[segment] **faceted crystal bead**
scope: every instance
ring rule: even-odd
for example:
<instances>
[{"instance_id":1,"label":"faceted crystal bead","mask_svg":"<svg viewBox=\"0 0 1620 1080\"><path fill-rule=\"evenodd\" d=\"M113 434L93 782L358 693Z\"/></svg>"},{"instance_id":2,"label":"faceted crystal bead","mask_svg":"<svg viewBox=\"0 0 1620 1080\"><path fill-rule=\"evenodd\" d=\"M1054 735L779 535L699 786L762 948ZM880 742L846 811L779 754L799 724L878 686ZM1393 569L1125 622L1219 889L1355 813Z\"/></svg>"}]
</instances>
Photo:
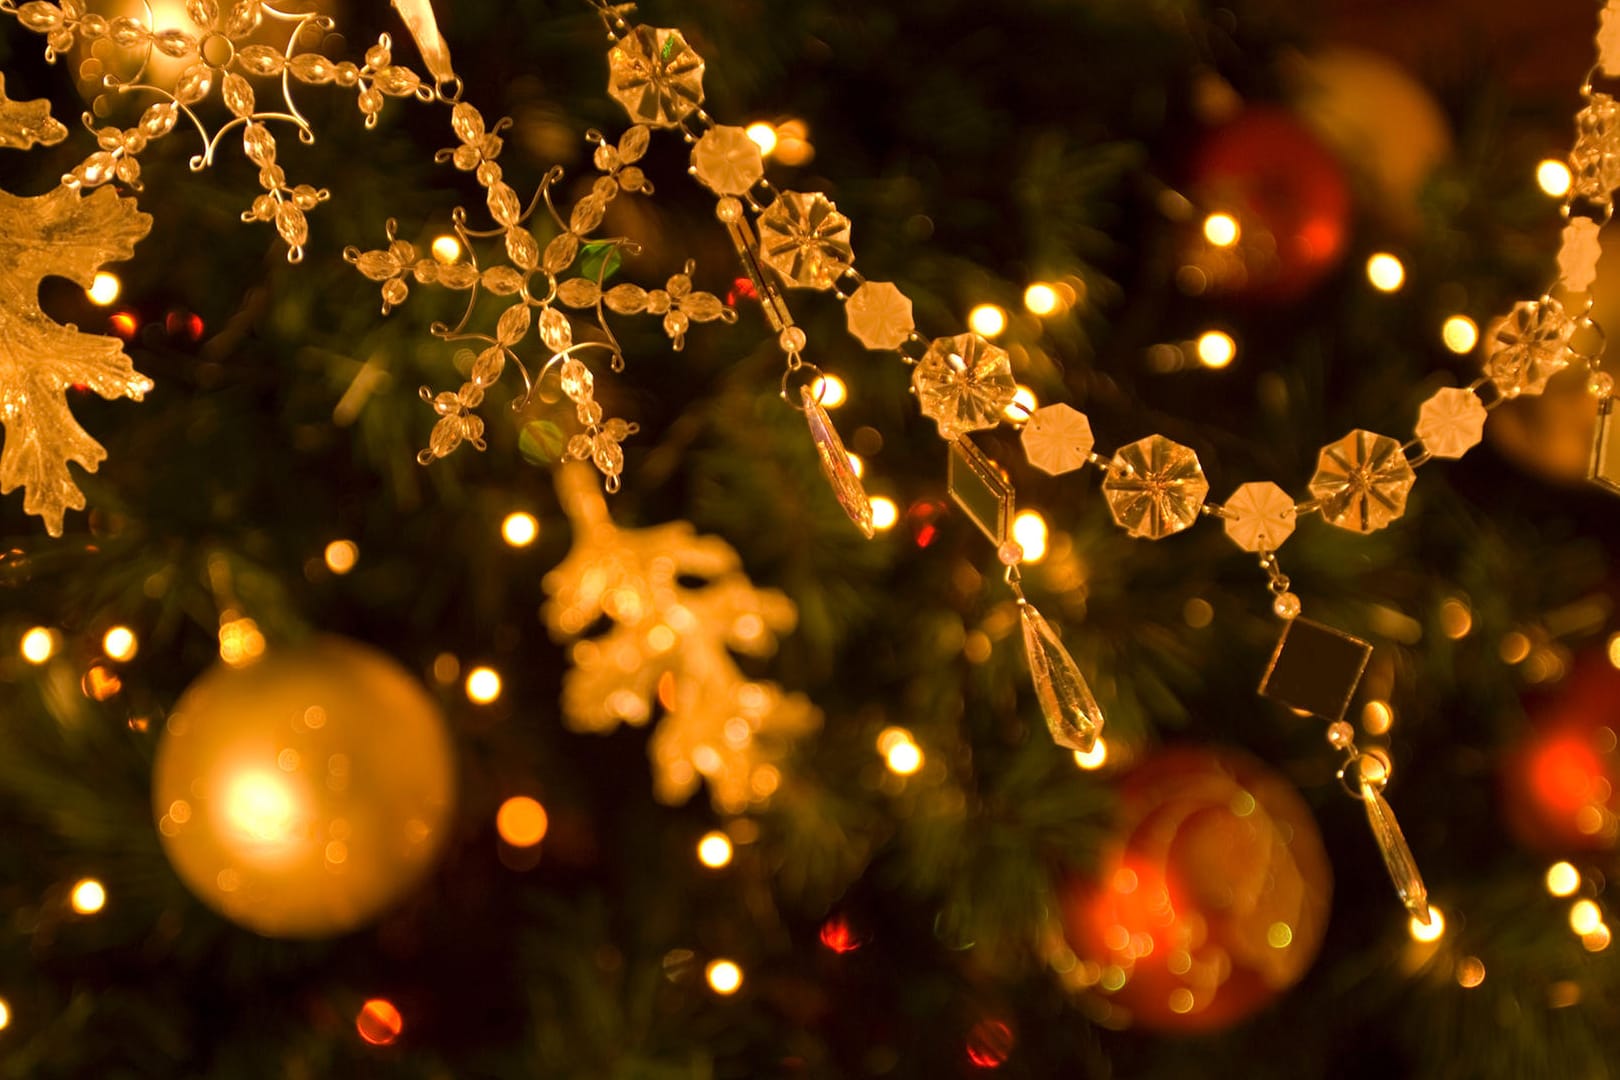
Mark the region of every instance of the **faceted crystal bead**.
<instances>
[{"instance_id":1,"label":"faceted crystal bead","mask_svg":"<svg viewBox=\"0 0 1620 1080\"><path fill-rule=\"evenodd\" d=\"M1348 723L1341 720L1330 724L1326 733L1326 737L1329 743L1333 748L1342 750L1350 746L1354 740L1354 728Z\"/></svg>"},{"instance_id":2,"label":"faceted crystal bead","mask_svg":"<svg viewBox=\"0 0 1620 1080\"><path fill-rule=\"evenodd\" d=\"M1087 463L1094 446L1093 433L1087 416L1065 404L1055 404L1036 409L1023 429L1021 439L1027 458L1032 465L1050 474L1058 475L1079 469Z\"/></svg>"},{"instance_id":3,"label":"faceted crystal bead","mask_svg":"<svg viewBox=\"0 0 1620 1080\"><path fill-rule=\"evenodd\" d=\"M1511 398L1523 394L1536 395L1543 392L1550 378L1569 364L1569 340L1576 327L1558 302L1550 299L1520 302L1496 329L1486 372L1501 394Z\"/></svg>"},{"instance_id":4,"label":"faceted crystal bead","mask_svg":"<svg viewBox=\"0 0 1620 1080\"><path fill-rule=\"evenodd\" d=\"M698 179L718 195L725 196L745 195L764 174L763 157L759 147L741 127L717 126L705 133L696 143L691 154L692 168Z\"/></svg>"},{"instance_id":5,"label":"faceted crystal bead","mask_svg":"<svg viewBox=\"0 0 1620 1080\"><path fill-rule=\"evenodd\" d=\"M868 281L861 284L845 303L848 331L867 348L874 350L897 350L915 329L912 301L891 282Z\"/></svg>"},{"instance_id":6,"label":"faceted crystal bead","mask_svg":"<svg viewBox=\"0 0 1620 1080\"><path fill-rule=\"evenodd\" d=\"M1033 605L1021 601L1018 606L1027 658L1037 698L1054 742L1062 747L1084 753L1091 753L1104 724L1104 717L1082 674L1056 632Z\"/></svg>"},{"instance_id":7,"label":"faceted crystal bead","mask_svg":"<svg viewBox=\"0 0 1620 1080\"><path fill-rule=\"evenodd\" d=\"M1323 517L1333 525L1368 534L1385 527L1403 514L1408 495L1417 478L1396 439L1357 429L1321 451L1316 472L1310 481L1309 490L1319 501Z\"/></svg>"},{"instance_id":8,"label":"faceted crystal bead","mask_svg":"<svg viewBox=\"0 0 1620 1080\"><path fill-rule=\"evenodd\" d=\"M1587 291L1596 279L1597 267L1601 254L1600 236L1601 228L1595 220L1578 216L1564 227L1558 261L1560 278L1563 286L1576 293Z\"/></svg>"},{"instance_id":9,"label":"faceted crystal bead","mask_svg":"<svg viewBox=\"0 0 1620 1080\"><path fill-rule=\"evenodd\" d=\"M1340 721L1370 659L1372 648L1371 644L1301 616L1286 622L1259 689L1260 694L1285 706L1320 716L1330 721Z\"/></svg>"},{"instance_id":10,"label":"faceted crystal bead","mask_svg":"<svg viewBox=\"0 0 1620 1080\"><path fill-rule=\"evenodd\" d=\"M760 258L764 264L777 272L789 286L825 290L852 265L855 257L850 243L851 223L824 194L783 192L759 218Z\"/></svg>"},{"instance_id":11,"label":"faceted crystal bead","mask_svg":"<svg viewBox=\"0 0 1620 1080\"><path fill-rule=\"evenodd\" d=\"M994 427L1000 422L1003 409L1012 401L1017 389L1007 352L972 333L935 339L913 370L912 386L924 415L936 421L941 438L953 441L966 432Z\"/></svg>"},{"instance_id":12,"label":"faceted crystal bead","mask_svg":"<svg viewBox=\"0 0 1620 1080\"><path fill-rule=\"evenodd\" d=\"M1011 485L991 460L969 438L961 438L951 442L948 459L948 489L954 501L998 549L1009 541L1014 505L1014 494Z\"/></svg>"},{"instance_id":13,"label":"faceted crystal bead","mask_svg":"<svg viewBox=\"0 0 1620 1080\"><path fill-rule=\"evenodd\" d=\"M1589 99L1589 104L1577 114L1576 122L1578 137L1570 158L1574 194L1598 202L1606 202L1620 185L1620 103L1605 93L1592 93Z\"/></svg>"},{"instance_id":14,"label":"faceted crystal bead","mask_svg":"<svg viewBox=\"0 0 1620 1080\"><path fill-rule=\"evenodd\" d=\"M679 30L639 25L609 49L609 92L627 111L632 121L656 127L673 127L696 109L703 99L704 62L687 43Z\"/></svg>"},{"instance_id":15,"label":"faceted crystal bead","mask_svg":"<svg viewBox=\"0 0 1620 1080\"><path fill-rule=\"evenodd\" d=\"M1228 537L1242 549L1249 552L1276 551L1292 535L1296 524L1295 501L1279 486L1270 482L1252 482L1241 485L1225 504L1225 530Z\"/></svg>"},{"instance_id":16,"label":"faceted crystal bead","mask_svg":"<svg viewBox=\"0 0 1620 1080\"><path fill-rule=\"evenodd\" d=\"M1121 448L1111 461L1102 488L1114 520L1131 535L1138 538L1159 539L1184 530L1196 520L1210 487L1195 453L1191 449L1156 434Z\"/></svg>"},{"instance_id":17,"label":"faceted crystal bead","mask_svg":"<svg viewBox=\"0 0 1620 1080\"><path fill-rule=\"evenodd\" d=\"M1438 391L1421 406L1419 419L1415 431L1427 452L1437 458L1458 459L1481 441L1488 412L1475 393L1459 388L1445 388Z\"/></svg>"},{"instance_id":18,"label":"faceted crystal bead","mask_svg":"<svg viewBox=\"0 0 1620 1080\"><path fill-rule=\"evenodd\" d=\"M1417 922L1426 926L1431 920L1427 891L1413 855L1391 807L1382 794L1379 786L1364 779L1359 784L1361 797L1366 808L1370 826L1392 882L1402 903Z\"/></svg>"}]
</instances>

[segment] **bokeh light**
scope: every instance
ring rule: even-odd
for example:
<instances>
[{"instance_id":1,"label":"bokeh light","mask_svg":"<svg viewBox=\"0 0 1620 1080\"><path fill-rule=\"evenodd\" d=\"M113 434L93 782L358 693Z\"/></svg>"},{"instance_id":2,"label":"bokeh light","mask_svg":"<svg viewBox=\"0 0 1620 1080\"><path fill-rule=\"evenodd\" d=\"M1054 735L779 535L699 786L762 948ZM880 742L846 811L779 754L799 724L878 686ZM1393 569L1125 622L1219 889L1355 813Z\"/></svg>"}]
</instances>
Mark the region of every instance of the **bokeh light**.
<instances>
[{"instance_id":1,"label":"bokeh light","mask_svg":"<svg viewBox=\"0 0 1620 1080\"><path fill-rule=\"evenodd\" d=\"M707 983L715 993L722 995L733 995L741 987L743 980L743 971L735 962L724 959L716 959L707 965L705 972Z\"/></svg>"},{"instance_id":2,"label":"bokeh light","mask_svg":"<svg viewBox=\"0 0 1620 1080\"><path fill-rule=\"evenodd\" d=\"M56 640L53 631L43 627L33 627L24 633L21 639L19 650L23 658L31 664L39 665L47 662L56 651Z\"/></svg>"},{"instance_id":3,"label":"bokeh light","mask_svg":"<svg viewBox=\"0 0 1620 1080\"><path fill-rule=\"evenodd\" d=\"M103 649L109 659L120 662L128 661L136 655L138 648L138 639L130 628L121 625L110 628L103 637Z\"/></svg>"},{"instance_id":4,"label":"bokeh light","mask_svg":"<svg viewBox=\"0 0 1620 1080\"><path fill-rule=\"evenodd\" d=\"M1478 325L1469 316L1457 314L1450 317L1443 323L1441 332L1443 344L1452 352L1459 355L1466 355L1474 349L1479 339Z\"/></svg>"},{"instance_id":5,"label":"bokeh light","mask_svg":"<svg viewBox=\"0 0 1620 1080\"><path fill-rule=\"evenodd\" d=\"M1054 287L1046 283L1038 282L1028 286L1024 294L1024 303L1027 310L1036 316L1047 316L1056 313L1062 305L1062 299Z\"/></svg>"},{"instance_id":6,"label":"bokeh light","mask_svg":"<svg viewBox=\"0 0 1620 1080\"><path fill-rule=\"evenodd\" d=\"M1217 330L1211 330L1201 334L1196 343L1196 351L1200 362L1205 366L1212 369L1221 369L1230 365L1235 358L1237 350L1235 340L1227 333Z\"/></svg>"},{"instance_id":7,"label":"bokeh light","mask_svg":"<svg viewBox=\"0 0 1620 1080\"><path fill-rule=\"evenodd\" d=\"M501 531L504 542L515 549L530 546L539 536L539 522L534 515L520 511L508 514L502 522Z\"/></svg>"},{"instance_id":8,"label":"bokeh light","mask_svg":"<svg viewBox=\"0 0 1620 1080\"><path fill-rule=\"evenodd\" d=\"M76 883L70 892L70 902L74 911L81 915L93 915L103 910L106 903L106 892L104 886L95 878L85 878Z\"/></svg>"},{"instance_id":9,"label":"bokeh light","mask_svg":"<svg viewBox=\"0 0 1620 1080\"><path fill-rule=\"evenodd\" d=\"M698 858L703 865L712 869L718 869L729 865L733 857L733 846L729 837L724 832L712 831L701 837L697 847Z\"/></svg>"},{"instance_id":10,"label":"bokeh light","mask_svg":"<svg viewBox=\"0 0 1620 1080\"><path fill-rule=\"evenodd\" d=\"M1206 238L1213 245L1224 248L1229 247L1236 243L1240 237L1240 228L1238 222L1232 215L1225 213L1213 213L1206 218L1203 225L1203 231Z\"/></svg>"},{"instance_id":11,"label":"bokeh light","mask_svg":"<svg viewBox=\"0 0 1620 1080\"><path fill-rule=\"evenodd\" d=\"M811 387L811 393L825 409L836 409L847 401L848 393L846 384L837 375L821 375L814 380Z\"/></svg>"},{"instance_id":12,"label":"bokeh light","mask_svg":"<svg viewBox=\"0 0 1620 1080\"><path fill-rule=\"evenodd\" d=\"M1366 265L1366 272L1369 282L1379 291L1390 293L1400 290L1405 280L1405 270L1400 260L1392 254L1380 251L1369 258Z\"/></svg>"},{"instance_id":13,"label":"bokeh light","mask_svg":"<svg viewBox=\"0 0 1620 1080\"><path fill-rule=\"evenodd\" d=\"M899 518L898 507L892 500L882 496L871 496L869 502L873 517L874 528L880 531L888 530L896 524Z\"/></svg>"},{"instance_id":14,"label":"bokeh light","mask_svg":"<svg viewBox=\"0 0 1620 1080\"><path fill-rule=\"evenodd\" d=\"M451 264L459 261L464 254L462 244L455 235L443 234L434 239L431 246L432 254L437 261L444 264Z\"/></svg>"},{"instance_id":15,"label":"bokeh light","mask_svg":"<svg viewBox=\"0 0 1620 1080\"><path fill-rule=\"evenodd\" d=\"M1427 926L1415 916L1410 919L1408 928L1411 937L1416 941L1423 943L1431 943L1437 941L1444 935L1446 924L1443 914L1439 908L1429 905L1428 912L1430 919Z\"/></svg>"},{"instance_id":16,"label":"bokeh light","mask_svg":"<svg viewBox=\"0 0 1620 1080\"><path fill-rule=\"evenodd\" d=\"M350 540L339 539L331 542L325 547L324 558L328 568L333 574L342 575L349 573L357 563L359 552L358 546Z\"/></svg>"},{"instance_id":17,"label":"bokeh light","mask_svg":"<svg viewBox=\"0 0 1620 1080\"><path fill-rule=\"evenodd\" d=\"M505 800L498 809L496 817L497 831L503 841L514 847L526 848L538 845L546 835L549 825L548 814L541 803L529 796L514 796Z\"/></svg>"},{"instance_id":18,"label":"bokeh light","mask_svg":"<svg viewBox=\"0 0 1620 1080\"><path fill-rule=\"evenodd\" d=\"M974 333L991 340L1003 333L1007 326L1007 312L998 305L986 303L974 307L969 313L968 322L970 328Z\"/></svg>"},{"instance_id":19,"label":"bokeh light","mask_svg":"<svg viewBox=\"0 0 1620 1080\"><path fill-rule=\"evenodd\" d=\"M1014 539L1023 548L1023 561L1027 563L1038 563L1044 559L1048 550L1049 532L1047 524L1041 514L1033 510L1024 510L1016 514L1012 529Z\"/></svg>"},{"instance_id":20,"label":"bokeh light","mask_svg":"<svg viewBox=\"0 0 1620 1080\"><path fill-rule=\"evenodd\" d=\"M1464 958L1456 965L1456 978L1459 985L1464 988L1469 989L1475 988L1482 984L1486 974L1485 964L1477 957L1470 956Z\"/></svg>"},{"instance_id":21,"label":"bokeh light","mask_svg":"<svg viewBox=\"0 0 1620 1080\"><path fill-rule=\"evenodd\" d=\"M500 675L493 668L486 666L475 667L468 675L465 684L466 694L471 701L477 704L490 704L499 698L502 690L502 681Z\"/></svg>"},{"instance_id":22,"label":"bokeh light","mask_svg":"<svg viewBox=\"0 0 1620 1080\"><path fill-rule=\"evenodd\" d=\"M1549 893L1556 897L1569 897L1579 890L1581 883L1581 876L1577 868L1567 861L1560 861L1550 866L1545 875L1545 884Z\"/></svg>"},{"instance_id":23,"label":"bokeh light","mask_svg":"<svg viewBox=\"0 0 1620 1080\"><path fill-rule=\"evenodd\" d=\"M1077 765L1083 770L1092 771L1102 768L1108 759L1108 746L1104 738L1098 737L1090 751L1074 750L1074 759Z\"/></svg>"},{"instance_id":24,"label":"bokeh light","mask_svg":"<svg viewBox=\"0 0 1620 1080\"><path fill-rule=\"evenodd\" d=\"M1002 414L1007 421L1017 424L1025 423L1038 407L1038 400L1033 390L1026 386L1020 384L1016 386L1013 398L1003 409Z\"/></svg>"},{"instance_id":25,"label":"bokeh light","mask_svg":"<svg viewBox=\"0 0 1620 1080\"><path fill-rule=\"evenodd\" d=\"M109 306L117 300L121 292L121 281L115 274L103 271L95 274L91 285L85 292L91 302L99 306Z\"/></svg>"},{"instance_id":26,"label":"bokeh light","mask_svg":"<svg viewBox=\"0 0 1620 1080\"><path fill-rule=\"evenodd\" d=\"M1536 169L1536 181L1541 190L1550 197L1561 198L1569 192L1572 184L1572 175L1566 163L1555 159L1547 159L1540 162Z\"/></svg>"},{"instance_id":27,"label":"bokeh light","mask_svg":"<svg viewBox=\"0 0 1620 1080\"><path fill-rule=\"evenodd\" d=\"M1597 903L1589 899L1582 899L1572 904L1569 915L1570 928L1577 934L1583 936L1591 933L1603 924L1602 912Z\"/></svg>"},{"instance_id":28,"label":"bokeh light","mask_svg":"<svg viewBox=\"0 0 1620 1080\"><path fill-rule=\"evenodd\" d=\"M10 1026L11 1018L11 1009L9 1003L4 999L0 997L0 1031Z\"/></svg>"},{"instance_id":29,"label":"bokeh light","mask_svg":"<svg viewBox=\"0 0 1620 1080\"><path fill-rule=\"evenodd\" d=\"M776 148L778 140L775 126L766 122L756 122L747 126L746 131L747 136L758 146L762 154L768 156L773 153Z\"/></svg>"},{"instance_id":30,"label":"bokeh light","mask_svg":"<svg viewBox=\"0 0 1620 1080\"><path fill-rule=\"evenodd\" d=\"M402 1033L404 1027L402 1014L390 1000L374 997L363 1004L356 1018L356 1030L363 1040L373 1045L386 1046L395 1042Z\"/></svg>"},{"instance_id":31,"label":"bokeh light","mask_svg":"<svg viewBox=\"0 0 1620 1080\"><path fill-rule=\"evenodd\" d=\"M894 741L884 753L886 766L893 773L899 776L911 776L920 770L924 762L924 754L914 742L907 738Z\"/></svg>"}]
</instances>

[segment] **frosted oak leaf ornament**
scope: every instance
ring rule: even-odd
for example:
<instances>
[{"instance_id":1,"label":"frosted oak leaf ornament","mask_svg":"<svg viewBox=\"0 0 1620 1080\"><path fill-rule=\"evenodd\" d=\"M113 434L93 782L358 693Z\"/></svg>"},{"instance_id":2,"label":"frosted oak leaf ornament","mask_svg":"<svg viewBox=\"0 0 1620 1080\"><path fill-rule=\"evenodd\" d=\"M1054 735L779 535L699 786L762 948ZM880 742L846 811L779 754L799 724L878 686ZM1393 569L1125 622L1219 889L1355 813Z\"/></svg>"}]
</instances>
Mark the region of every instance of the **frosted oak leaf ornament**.
<instances>
[{"instance_id":1,"label":"frosted oak leaf ornament","mask_svg":"<svg viewBox=\"0 0 1620 1080\"><path fill-rule=\"evenodd\" d=\"M49 102L43 99L25 102L12 101L6 96L4 76L0 73L0 148L27 150L36 145L54 145L67 137L68 129L50 115Z\"/></svg>"},{"instance_id":2,"label":"frosted oak leaf ornament","mask_svg":"<svg viewBox=\"0 0 1620 1080\"><path fill-rule=\"evenodd\" d=\"M791 740L817 729L821 717L808 700L767 681L746 678L731 654L763 656L773 651L777 635L791 630L797 618L793 603L778 592L756 588L742 570L736 551L719 538L698 536L687 521L637 530L617 528L608 515L604 500L582 465L569 465L558 471L559 496L575 532L571 552L542 582L549 598L542 616L557 641L571 641L572 666L564 679L562 704L566 725L577 731L609 732L621 725L647 726L661 709L649 746L656 796L665 803L682 803L704 782L717 809L735 814L769 798L781 780L777 764ZM602 637L580 637L604 615L612 626Z\"/></svg>"}]
</instances>

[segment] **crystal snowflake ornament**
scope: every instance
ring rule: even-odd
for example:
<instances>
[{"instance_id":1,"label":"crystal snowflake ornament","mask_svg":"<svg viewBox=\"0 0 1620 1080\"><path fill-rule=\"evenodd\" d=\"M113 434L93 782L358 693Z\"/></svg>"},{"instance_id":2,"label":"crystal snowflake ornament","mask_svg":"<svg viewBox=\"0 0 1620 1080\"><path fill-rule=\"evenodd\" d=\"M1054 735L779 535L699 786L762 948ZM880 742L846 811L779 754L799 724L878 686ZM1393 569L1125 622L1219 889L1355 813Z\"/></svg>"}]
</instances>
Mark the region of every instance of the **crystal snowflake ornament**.
<instances>
[{"instance_id":1,"label":"crystal snowflake ornament","mask_svg":"<svg viewBox=\"0 0 1620 1080\"><path fill-rule=\"evenodd\" d=\"M1570 353L1569 343L1576 326L1558 302L1551 298L1519 303L1494 332L1494 346L1485 370L1500 393L1509 398L1542 393L1551 377L1568 366Z\"/></svg>"},{"instance_id":2,"label":"crystal snowflake ornament","mask_svg":"<svg viewBox=\"0 0 1620 1080\"><path fill-rule=\"evenodd\" d=\"M838 212L834 203L821 193L783 192L759 217L760 258L764 264L777 272L788 286L825 290L854 263L854 253L850 243L851 224L848 218Z\"/></svg>"},{"instance_id":3,"label":"crystal snowflake ornament","mask_svg":"<svg viewBox=\"0 0 1620 1080\"><path fill-rule=\"evenodd\" d=\"M1322 515L1331 525L1367 534L1383 528L1404 514L1407 497L1417 478L1398 441L1366 430L1356 430L1321 450L1316 471L1309 484L1309 490L1319 501Z\"/></svg>"},{"instance_id":4,"label":"crystal snowflake ornament","mask_svg":"<svg viewBox=\"0 0 1620 1080\"><path fill-rule=\"evenodd\" d=\"M935 339L913 371L912 386L924 414L935 421L942 439L954 440L967 432L995 427L1001 420L1003 411L1013 399L1017 389L1007 352L974 333Z\"/></svg>"},{"instance_id":5,"label":"crystal snowflake ornament","mask_svg":"<svg viewBox=\"0 0 1620 1080\"><path fill-rule=\"evenodd\" d=\"M1094 446L1094 437L1088 417L1067 405L1059 403L1038 408L1031 416L1021 432L1021 439L1027 459L1035 467L1054 476L1080 469L1088 462Z\"/></svg>"},{"instance_id":6,"label":"crystal snowflake ornament","mask_svg":"<svg viewBox=\"0 0 1620 1080\"><path fill-rule=\"evenodd\" d=\"M873 350L897 350L915 330L912 301L891 282L867 281L861 284L845 303L846 320L849 332L867 348Z\"/></svg>"},{"instance_id":7,"label":"crystal snowflake ornament","mask_svg":"<svg viewBox=\"0 0 1620 1080\"><path fill-rule=\"evenodd\" d=\"M1427 452L1436 458L1457 459L1481 442L1488 412L1475 393L1459 388L1442 388L1422 404L1415 431Z\"/></svg>"},{"instance_id":8,"label":"crystal snowflake ornament","mask_svg":"<svg viewBox=\"0 0 1620 1080\"><path fill-rule=\"evenodd\" d=\"M1243 550L1255 553L1277 551L1292 535L1296 526L1296 508L1292 497L1276 484L1269 482L1252 482L1241 485L1226 502L1223 515L1226 535Z\"/></svg>"},{"instance_id":9,"label":"crystal snowflake ornament","mask_svg":"<svg viewBox=\"0 0 1620 1080\"><path fill-rule=\"evenodd\" d=\"M675 127L695 111L703 100L704 61L687 43L679 30L638 26L609 49L609 92L625 109L634 123L660 127Z\"/></svg>"},{"instance_id":10,"label":"crystal snowflake ornament","mask_svg":"<svg viewBox=\"0 0 1620 1080\"><path fill-rule=\"evenodd\" d=\"M1163 436L1153 435L1121 448L1114 456L1101 487L1115 521L1133 537L1158 540L1188 528L1197 519L1210 487L1194 451Z\"/></svg>"}]
</instances>

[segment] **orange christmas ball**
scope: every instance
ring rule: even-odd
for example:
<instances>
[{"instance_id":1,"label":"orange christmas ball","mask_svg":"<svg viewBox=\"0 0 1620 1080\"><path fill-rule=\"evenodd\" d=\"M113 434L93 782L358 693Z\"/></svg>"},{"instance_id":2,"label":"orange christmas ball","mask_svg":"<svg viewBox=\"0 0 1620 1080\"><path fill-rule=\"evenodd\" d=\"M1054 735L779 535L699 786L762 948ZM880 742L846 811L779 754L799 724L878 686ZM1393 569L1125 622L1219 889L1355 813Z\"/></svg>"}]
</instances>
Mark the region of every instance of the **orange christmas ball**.
<instances>
[{"instance_id":1,"label":"orange christmas ball","mask_svg":"<svg viewBox=\"0 0 1620 1080\"><path fill-rule=\"evenodd\" d=\"M1332 886L1330 866L1313 818L1296 790L1249 756L1227 750L1183 748L1161 752L1134 770L1123 783L1118 838L1104 854L1094 879L1068 881L1063 888L1063 918L1071 948L1100 969L1099 990L1136 1025L1168 1032L1201 1032L1225 1028L1254 1013L1301 978L1317 954L1328 917Z\"/></svg>"}]
</instances>

